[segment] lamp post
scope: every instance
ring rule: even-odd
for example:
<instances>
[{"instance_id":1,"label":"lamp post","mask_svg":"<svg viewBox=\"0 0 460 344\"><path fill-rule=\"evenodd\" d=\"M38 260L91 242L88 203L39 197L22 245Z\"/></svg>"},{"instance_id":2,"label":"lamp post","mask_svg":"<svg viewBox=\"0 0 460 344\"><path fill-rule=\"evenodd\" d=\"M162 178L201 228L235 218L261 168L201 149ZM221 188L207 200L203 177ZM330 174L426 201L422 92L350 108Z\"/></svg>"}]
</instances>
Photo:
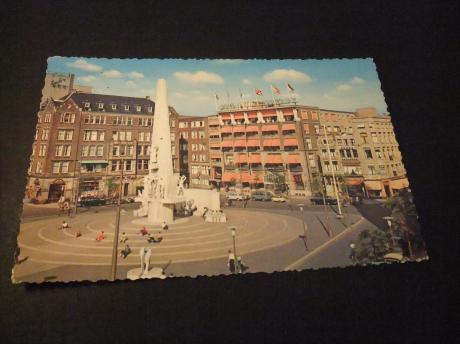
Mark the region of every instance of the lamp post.
<instances>
[{"instance_id":1,"label":"lamp post","mask_svg":"<svg viewBox=\"0 0 460 344\"><path fill-rule=\"evenodd\" d=\"M299 209L301 213L302 219L303 231L303 235L298 236L303 239L306 243L307 236L306 232L307 232L306 224L304 218L304 204L298 204Z\"/></svg>"},{"instance_id":2,"label":"lamp post","mask_svg":"<svg viewBox=\"0 0 460 344\"><path fill-rule=\"evenodd\" d=\"M382 217L382 219L387 221L388 227L390 231L391 237L391 241L394 248L396 245L394 239L395 239L394 236L392 224L393 217L389 216L384 216L386 217Z\"/></svg>"},{"instance_id":3,"label":"lamp post","mask_svg":"<svg viewBox=\"0 0 460 344\"><path fill-rule=\"evenodd\" d=\"M120 182L118 198L116 216L115 231L113 241L112 259L111 268L111 279L113 282L116 278L117 263L118 253L118 241L120 221L121 203L121 197L123 189L123 182L124 182L123 178L124 160L120 160L121 169Z\"/></svg>"},{"instance_id":4,"label":"lamp post","mask_svg":"<svg viewBox=\"0 0 460 344\"><path fill-rule=\"evenodd\" d=\"M238 273L238 258L236 250L236 231L237 227L235 226L232 226L228 227L231 231L233 242L234 261L235 269L235 273Z\"/></svg>"}]
</instances>

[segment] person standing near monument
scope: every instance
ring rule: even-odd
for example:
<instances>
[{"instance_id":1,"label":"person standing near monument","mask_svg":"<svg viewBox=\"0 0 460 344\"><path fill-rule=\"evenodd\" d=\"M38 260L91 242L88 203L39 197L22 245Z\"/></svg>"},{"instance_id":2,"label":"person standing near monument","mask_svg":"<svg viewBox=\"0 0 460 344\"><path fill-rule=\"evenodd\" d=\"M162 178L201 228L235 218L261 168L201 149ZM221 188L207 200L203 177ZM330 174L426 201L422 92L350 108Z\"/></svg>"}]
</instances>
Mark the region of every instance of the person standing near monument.
<instances>
[{"instance_id":1,"label":"person standing near monument","mask_svg":"<svg viewBox=\"0 0 460 344\"><path fill-rule=\"evenodd\" d=\"M228 257L227 266L230 272L233 273L235 272L235 267L236 269L235 262L235 257L231 250L229 250L228 253Z\"/></svg>"}]
</instances>

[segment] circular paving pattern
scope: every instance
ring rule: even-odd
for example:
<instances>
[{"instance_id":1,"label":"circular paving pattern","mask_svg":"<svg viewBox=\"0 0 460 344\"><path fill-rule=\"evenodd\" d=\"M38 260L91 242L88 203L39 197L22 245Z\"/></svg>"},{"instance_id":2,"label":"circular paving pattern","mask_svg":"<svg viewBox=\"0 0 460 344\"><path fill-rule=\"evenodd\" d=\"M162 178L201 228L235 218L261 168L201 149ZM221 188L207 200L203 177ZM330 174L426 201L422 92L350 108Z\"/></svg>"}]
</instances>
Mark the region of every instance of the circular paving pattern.
<instances>
[{"instance_id":1,"label":"circular paving pattern","mask_svg":"<svg viewBox=\"0 0 460 344\"><path fill-rule=\"evenodd\" d=\"M120 234L125 231L132 253L125 259L118 257L118 265L140 265L139 249L146 246L152 248L151 264L177 263L199 261L227 257L228 250L233 249L233 240L228 226L237 226L236 234L237 253L242 255L283 245L297 239L302 227L301 221L292 217L260 211L229 209L225 211L228 219L227 223L205 223L201 217L193 217L188 221L170 225L168 230L164 231L157 226L145 226L156 237L160 234L164 239L158 243L148 243L146 238L139 234L141 225L134 223L136 219L130 211L121 216ZM59 218L22 224L18 240L21 248L21 256L27 256L30 261L43 264L64 265L110 265L111 261L115 223L115 211L94 214L83 214L71 219L66 219L71 228L62 230L58 229L64 218ZM98 243L95 239L100 231L104 231L105 239ZM82 237L74 237L77 230L81 231ZM121 242L118 246L118 252L125 247Z\"/></svg>"}]
</instances>

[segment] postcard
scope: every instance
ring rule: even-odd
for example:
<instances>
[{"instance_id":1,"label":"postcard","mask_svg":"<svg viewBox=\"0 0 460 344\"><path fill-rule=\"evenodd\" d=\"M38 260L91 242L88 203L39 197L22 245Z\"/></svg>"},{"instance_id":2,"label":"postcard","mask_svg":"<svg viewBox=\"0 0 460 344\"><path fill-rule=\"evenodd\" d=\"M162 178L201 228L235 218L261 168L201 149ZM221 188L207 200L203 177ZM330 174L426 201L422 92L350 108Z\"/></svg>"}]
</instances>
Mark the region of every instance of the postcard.
<instances>
[{"instance_id":1,"label":"postcard","mask_svg":"<svg viewBox=\"0 0 460 344\"><path fill-rule=\"evenodd\" d=\"M12 279L14 283L62 282L209 276L384 264L423 260L428 258L402 157L373 59L274 60L112 59L56 56L49 58L41 100L37 107L35 136L31 154Z\"/></svg>"}]
</instances>

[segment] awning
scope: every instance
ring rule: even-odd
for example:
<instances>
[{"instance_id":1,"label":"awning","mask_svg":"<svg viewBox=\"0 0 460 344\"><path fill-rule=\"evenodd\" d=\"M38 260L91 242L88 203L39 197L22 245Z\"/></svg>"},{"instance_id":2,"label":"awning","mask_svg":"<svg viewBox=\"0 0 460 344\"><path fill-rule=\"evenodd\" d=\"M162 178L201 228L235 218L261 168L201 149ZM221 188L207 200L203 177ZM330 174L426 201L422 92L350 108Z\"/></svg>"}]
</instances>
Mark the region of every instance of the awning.
<instances>
[{"instance_id":1,"label":"awning","mask_svg":"<svg viewBox=\"0 0 460 344\"><path fill-rule=\"evenodd\" d=\"M106 160L79 160L80 164L108 164L108 161Z\"/></svg>"},{"instance_id":2,"label":"awning","mask_svg":"<svg viewBox=\"0 0 460 344\"><path fill-rule=\"evenodd\" d=\"M283 162L282 156L280 155L268 155L265 162L267 164L282 164Z\"/></svg>"},{"instance_id":3,"label":"awning","mask_svg":"<svg viewBox=\"0 0 460 344\"><path fill-rule=\"evenodd\" d=\"M268 113L263 113L262 116L265 117L273 117L277 116L277 114L273 112L266 112Z\"/></svg>"},{"instance_id":4,"label":"awning","mask_svg":"<svg viewBox=\"0 0 460 344\"><path fill-rule=\"evenodd\" d=\"M248 158L246 154L238 154L240 155L236 155L235 162L238 163L246 163L248 162Z\"/></svg>"},{"instance_id":5,"label":"awning","mask_svg":"<svg viewBox=\"0 0 460 344\"><path fill-rule=\"evenodd\" d=\"M256 154L254 155L250 155L249 158L248 162L251 163L261 163L261 158L260 154Z\"/></svg>"},{"instance_id":6,"label":"awning","mask_svg":"<svg viewBox=\"0 0 460 344\"><path fill-rule=\"evenodd\" d=\"M264 140L263 142L263 146L271 147L276 146L280 146L280 139L267 139L269 140Z\"/></svg>"},{"instance_id":7,"label":"awning","mask_svg":"<svg viewBox=\"0 0 460 344\"><path fill-rule=\"evenodd\" d=\"M221 133L232 133L232 127L230 126L225 126L221 128Z\"/></svg>"},{"instance_id":8,"label":"awning","mask_svg":"<svg viewBox=\"0 0 460 344\"><path fill-rule=\"evenodd\" d=\"M365 185L368 190L373 190L377 191L382 190L382 185L380 181L365 181Z\"/></svg>"},{"instance_id":9,"label":"awning","mask_svg":"<svg viewBox=\"0 0 460 344\"><path fill-rule=\"evenodd\" d=\"M248 140L247 143L247 147L259 147L260 145L260 141L258 140Z\"/></svg>"},{"instance_id":10,"label":"awning","mask_svg":"<svg viewBox=\"0 0 460 344\"><path fill-rule=\"evenodd\" d=\"M278 131L278 125L263 125L262 127L262 131L265 132L274 131Z\"/></svg>"},{"instance_id":11,"label":"awning","mask_svg":"<svg viewBox=\"0 0 460 344\"><path fill-rule=\"evenodd\" d=\"M293 130L297 129L295 128L295 124L291 123L289 124L283 124L282 126L282 130L284 131Z\"/></svg>"},{"instance_id":12,"label":"awning","mask_svg":"<svg viewBox=\"0 0 460 344\"><path fill-rule=\"evenodd\" d=\"M345 184L352 186L357 186L362 184L364 180L363 178L344 178L343 177Z\"/></svg>"},{"instance_id":13,"label":"awning","mask_svg":"<svg viewBox=\"0 0 460 344\"><path fill-rule=\"evenodd\" d=\"M305 133L309 133L310 131L310 129L309 124L304 124L304 129Z\"/></svg>"},{"instance_id":14,"label":"awning","mask_svg":"<svg viewBox=\"0 0 460 344\"><path fill-rule=\"evenodd\" d=\"M224 140L223 142L222 140L221 147L233 147L233 142L230 140Z\"/></svg>"},{"instance_id":15,"label":"awning","mask_svg":"<svg viewBox=\"0 0 460 344\"><path fill-rule=\"evenodd\" d=\"M248 112L247 115L248 118L256 118L257 116L257 112L253 111L254 112Z\"/></svg>"},{"instance_id":16,"label":"awning","mask_svg":"<svg viewBox=\"0 0 460 344\"><path fill-rule=\"evenodd\" d=\"M297 139L293 138L288 138L284 140L284 146L298 146L298 142Z\"/></svg>"},{"instance_id":17,"label":"awning","mask_svg":"<svg viewBox=\"0 0 460 344\"><path fill-rule=\"evenodd\" d=\"M210 147L219 148L221 147L221 142L211 142L210 145Z\"/></svg>"},{"instance_id":18,"label":"awning","mask_svg":"<svg viewBox=\"0 0 460 344\"><path fill-rule=\"evenodd\" d=\"M222 114L221 116L223 120L227 120L231 118L230 114Z\"/></svg>"},{"instance_id":19,"label":"awning","mask_svg":"<svg viewBox=\"0 0 460 344\"><path fill-rule=\"evenodd\" d=\"M246 132L258 132L258 127L253 125L254 126L247 126L246 128Z\"/></svg>"},{"instance_id":20,"label":"awning","mask_svg":"<svg viewBox=\"0 0 460 344\"><path fill-rule=\"evenodd\" d=\"M248 183L252 181L253 179L252 174L251 176L248 172L244 172L240 174L240 181L242 182L246 182Z\"/></svg>"},{"instance_id":21,"label":"awning","mask_svg":"<svg viewBox=\"0 0 460 344\"><path fill-rule=\"evenodd\" d=\"M237 147L246 147L246 141L244 140L237 140L235 141L234 142L234 146Z\"/></svg>"},{"instance_id":22,"label":"awning","mask_svg":"<svg viewBox=\"0 0 460 344\"><path fill-rule=\"evenodd\" d=\"M297 155L293 155L291 154L287 156L287 163L292 164L298 164L302 163L300 161L300 156L296 154Z\"/></svg>"},{"instance_id":23,"label":"awning","mask_svg":"<svg viewBox=\"0 0 460 344\"><path fill-rule=\"evenodd\" d=\"M409 187L409 183L407 178L401 178L403 179L392 180L391 179L389 184L391 189L398 189L396 190L407 188Z\"/></svg>"},{"instance_id":24,"label":"awning","mask_svg":"<svg viewBox=\"0 0 460 344\"><path fill-rule=\"evenodd\" d=\"M244 114L242 113L237 113L233 115L234 119L244 119Z\"/></svg>"},{"instance_id":25,"label":"awning","mask_svg":"<svg viewBox=\"0 0 460 344\"><path fill-rule=\"evenodd\" d=\"M286 116L293 116L294 114L292 109L287 110L283 111L283 115Z\"/></svg>"},{"instance_id":26,"label":"awning","mask_svg":"<svg viewBox=\"0 0 460 344\"><path fill-rule=\"evenodd\" d=\"M231 179L237 180L237 176L236 173L232 172L224 172L222 177L222 181L225 182L229 182L233 180Z\"/></svg>"},{"instance_id":27,"label":"awning","mask_svg":"<svg viewBox=\"0 0 460 344\"><path fill-rule=\"evenodd\" d=\"M219 151L214 151L210 150L210 156L213 157L221 157L222 155L223 154Z\"/></svg>"},{"instance_id":28,"label":"awning","mask_svg":"<svg viewBox=\"0 0 460 344\"><path fill-rule=\"evenodd\" d=\"M244 133L245 131L245 127L243 126L236 126L233 128L233 132L236 133Z\"/></svg>"}]
</instances>

